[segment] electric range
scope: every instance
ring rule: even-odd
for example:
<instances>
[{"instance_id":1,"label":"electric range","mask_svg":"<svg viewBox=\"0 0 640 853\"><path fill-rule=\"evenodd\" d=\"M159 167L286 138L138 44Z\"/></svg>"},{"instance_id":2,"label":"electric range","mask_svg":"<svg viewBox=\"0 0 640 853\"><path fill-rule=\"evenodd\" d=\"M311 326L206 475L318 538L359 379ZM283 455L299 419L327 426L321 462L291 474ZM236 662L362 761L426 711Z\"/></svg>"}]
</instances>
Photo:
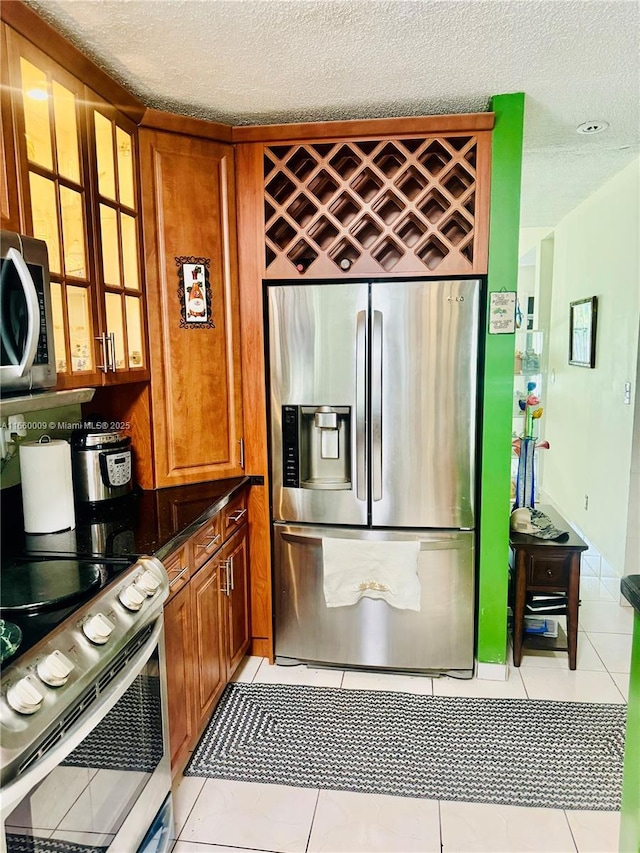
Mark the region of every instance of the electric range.
<instances>
[{"instance_id":1,"label":"electric range","mask_svg":"<svg viewBox=\"0 0 640 853\"><path fill-rule=\"evenodd\" d=\"M104 536L86 538L92 526L85 518L74 532L29 537L18 531L3 550L0 593L0 641L3 657L0 697L2 816L0 848L12 852L27 849L50 850L98 851L145 850L144 835L162 833L162 848L168 847L172 828L162 607L170 589L166 572L157 557L138 554L127 530L126 514L118 518L93 521ZM97 807L106 783L117 805L110 811ZM74 769L74 802L69 801L70 766ZM10 514L3 505L3 528Z\"/></svg>"}]
</instances>

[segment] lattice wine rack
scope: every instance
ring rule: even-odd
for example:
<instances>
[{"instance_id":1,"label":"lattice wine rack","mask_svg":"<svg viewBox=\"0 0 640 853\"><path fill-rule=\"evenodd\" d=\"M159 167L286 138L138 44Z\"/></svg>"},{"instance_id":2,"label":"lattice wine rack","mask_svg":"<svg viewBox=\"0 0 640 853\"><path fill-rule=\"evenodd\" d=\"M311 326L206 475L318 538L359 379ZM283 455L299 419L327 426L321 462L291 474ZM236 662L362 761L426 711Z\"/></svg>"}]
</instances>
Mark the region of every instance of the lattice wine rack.
<instances>
[{"instance_id":1,"label":"lattice wine rack","mask_svg":"<svg viewBox=\"0 0 640 853\"><path fill-rule=\"evenodd\" d=\"M476 220L478 138L470 135L449 135L441 137L327 142L264 147L266 278L279 278L353 275L462 274L481 271L474 263L479 228Z\"/></svg>"}]
</instances>

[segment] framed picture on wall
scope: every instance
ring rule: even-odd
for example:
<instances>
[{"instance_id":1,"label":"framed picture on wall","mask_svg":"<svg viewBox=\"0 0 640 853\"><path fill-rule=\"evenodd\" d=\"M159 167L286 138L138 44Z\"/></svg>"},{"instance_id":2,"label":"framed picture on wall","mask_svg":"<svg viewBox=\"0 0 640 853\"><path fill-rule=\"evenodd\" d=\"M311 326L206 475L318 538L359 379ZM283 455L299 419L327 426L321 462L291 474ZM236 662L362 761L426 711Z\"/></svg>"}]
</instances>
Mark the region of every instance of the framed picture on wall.
<instances>
[{"instance_id":1,"label":"framed picture on wall","mask_svg":"<svg viewBox=\"0 0 640 853\"><path fill-rule=\"evenodd\" d=\"M569 364L589 368L595 368L596 321L597 317L597 297L593 296L586 299L570 302L570 329L569 352Z\"/></svg>"}]
</instances>

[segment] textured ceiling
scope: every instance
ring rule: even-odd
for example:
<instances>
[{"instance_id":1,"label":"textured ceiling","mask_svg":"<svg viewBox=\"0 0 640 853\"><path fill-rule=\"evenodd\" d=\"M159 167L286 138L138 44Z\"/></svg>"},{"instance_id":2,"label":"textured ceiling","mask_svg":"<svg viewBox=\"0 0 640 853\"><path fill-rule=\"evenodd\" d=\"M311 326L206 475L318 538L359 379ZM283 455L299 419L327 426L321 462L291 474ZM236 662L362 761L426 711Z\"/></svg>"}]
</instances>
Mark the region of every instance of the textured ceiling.
<instances>
[{"instance_id":1,"label":"textured ceiling","mask_svg":"<svg viewBox=\"0 0 640 853\"><path fill-rule=\"evenodd\" d=\"M492 94L520 91L527 93L521 224L528 226L552 225L639 153L640 115L639 3L635 0L45 0L28 0L29 4L149 106L232 124L252 124L482 111ZM593 137L577 135L575 127L585 120L606 120L610 130Z\"/></svg>"}]
</instances>

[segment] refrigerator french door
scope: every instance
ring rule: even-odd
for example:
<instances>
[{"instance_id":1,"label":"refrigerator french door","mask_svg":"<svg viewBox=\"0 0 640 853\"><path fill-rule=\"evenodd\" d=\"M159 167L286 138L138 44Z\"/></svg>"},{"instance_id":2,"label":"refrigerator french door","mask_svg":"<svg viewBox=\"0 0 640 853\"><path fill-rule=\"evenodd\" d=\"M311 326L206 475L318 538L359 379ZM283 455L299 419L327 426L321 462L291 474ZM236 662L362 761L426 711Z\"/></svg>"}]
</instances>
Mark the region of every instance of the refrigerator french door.
<instances>
[{"instance_id":1,"label":"refrigerator french door","mask_svg":"<svg viewBox=\"0 0 640 853\"><path fill-rule=\"evenodd\" d=\"M476 392L480 280L457 280L359 283L287 284L268 286L271 444L276 600L276 657L347 665L432 670L471 670L473 665L473 609ZM304 604L322 572L322 536L336 537L336 525L344 536L358 538L371 534L389 541L405 538L421 540L418 574L423 588L420 613L395 610L384 602L362 599L351 607L329 609L319 598L309 612ZM306 540L298 530L295 548L290 544L287 525L315 527ZM373 639L372 624L388 639L386 651ZM403 643L416 643L420 651L408 656L399 651ZM338 642L351 631L362 636L363 643ZM448 637L441 644L432 629L436 627ZM379 653L365 650L367 634ZM426 546L434 534L438 544Z\"/></svg>"}]
</instances>

